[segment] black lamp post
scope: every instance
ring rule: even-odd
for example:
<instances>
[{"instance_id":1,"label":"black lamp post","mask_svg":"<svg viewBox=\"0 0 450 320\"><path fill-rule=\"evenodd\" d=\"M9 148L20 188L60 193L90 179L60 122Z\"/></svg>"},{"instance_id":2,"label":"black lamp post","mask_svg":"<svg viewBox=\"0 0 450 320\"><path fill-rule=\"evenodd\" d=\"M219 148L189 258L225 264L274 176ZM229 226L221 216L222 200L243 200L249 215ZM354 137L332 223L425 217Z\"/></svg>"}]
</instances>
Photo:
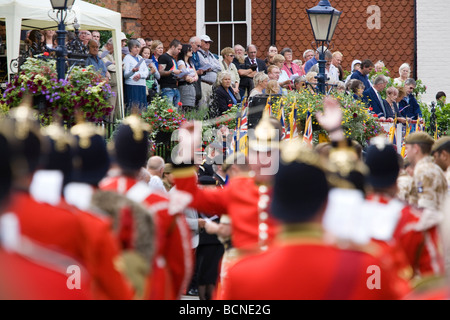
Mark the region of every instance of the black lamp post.
<instances>
[{"instance_id":1,"label":"black lamp post","mask_svg":"<svg viewBox=\"0 0 450 320\"><path fill-rule=\"evenodd\" d=\"M311 25L315 40L316 48L319 52L319 73L317 77L318 83L318 92L324 94L326 93L325 86L326 81L325 66L326 62L325 57L326 46L328 46L334 34L341 12L333 8L328 0L320 0L318 5L310 9L306 9Z\"/></svg>"},{"instance_id":2,"label":"black lamp post","mask_svg":"<svg viewBox=\"0 0 450 320\"><path fill-rule=\"evenodd\" d=\"M57 14L58 30L56 31L57 35L58 45L55 50L57 58L57 65L56 63L58 78L63 80L65 77L65 63L67 54L67 50L65 42L67 30L66 32L65 27L65 20L67 16L67 9L70 9L74 5L75 0L50 0L53 10L57 10Z\"/></svg>"}]
</instances>

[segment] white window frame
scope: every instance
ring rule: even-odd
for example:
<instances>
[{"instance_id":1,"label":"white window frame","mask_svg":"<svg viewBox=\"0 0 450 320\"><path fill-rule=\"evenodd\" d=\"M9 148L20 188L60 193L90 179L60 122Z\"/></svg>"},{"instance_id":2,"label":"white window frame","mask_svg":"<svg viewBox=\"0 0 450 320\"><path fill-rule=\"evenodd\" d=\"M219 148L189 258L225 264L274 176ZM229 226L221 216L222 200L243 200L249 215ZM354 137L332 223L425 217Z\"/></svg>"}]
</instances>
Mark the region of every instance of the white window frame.
<instances>
[{"instance_id":1,"label":"white window frame","mask_svg":"<svg viewBox=\"0 0 450 320\"><path fill-rule=\"evenodd\" d=\"M221 24L219 25L226 24L234 24L237 22L231 21L209 22L205 22L205 0L196 0L196 30L197 37L206 33L206 26L209 24L214 25ZM251 0L239 0L246 2L246 20L245 20L247 27L247 44L241 44L245 49L248 44L252 44L251 35ZM218 52L223 48L220 48L220 31L218 34L219 37L218 42ZM234 32L232 35L232 41L233 45L238 44L234 42ZM217 10L219 11L219 6L217 6ZM231 3L233 6L233 1ZM231 12L233 13L233 9Z\"/></svg>"}]
</instances>

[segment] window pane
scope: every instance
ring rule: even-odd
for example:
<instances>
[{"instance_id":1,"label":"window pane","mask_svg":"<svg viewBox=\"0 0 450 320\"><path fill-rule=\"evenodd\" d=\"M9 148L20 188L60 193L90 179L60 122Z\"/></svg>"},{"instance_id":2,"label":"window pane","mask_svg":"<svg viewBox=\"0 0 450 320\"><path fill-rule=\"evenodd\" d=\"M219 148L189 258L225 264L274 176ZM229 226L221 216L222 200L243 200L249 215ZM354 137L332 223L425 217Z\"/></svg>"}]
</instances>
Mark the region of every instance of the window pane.
<instances>
[{"instance_id":1,"label":"window pane","mask_svg":"<svg viewBox=\"0 0 450 320\"><path fill-rule=\"evenodd\" d=\"M219 13L219 20L222 21L231 21L231 0L219 0L220 3L219 8L220 8Z\"/></svg>"},{"instance_id":2,"label":"window pane","mask_svg":"<svg viewBox=\"0 0 450 320\"><path fill-rule=\"evenodd\" d=\"M217 20L217 0L205 0L205 21L208 22L216 22Z\"/></svg>"},{"instance_id":3,"label":"window pane","mask_svg":"<svg viewBox=\"0 0 450 320\"><path fill-rule=\"evenodd\" d=\"M233 0L233 21L245 21L246 19L246 1L240 0Z\"/></svg>"},{"instance_id":4,"label":"window pane","mask_svg":"<svg viewBox=\"0 0 450 320\"><path fill-rule=\"evenodd\" d=\"M206 33L213 41L210 46L210 52L215 53L217 53L218 49L218 25L207 25L206 28Z\"/></svg>"},{"instance_id":5,"label":"window pane","mask_svg":"<svg viewBox=\"0 0 450 320\"><path fill-rule=\"evenodd\" d=\"M235 24L234 27L234 45L239 44L246 48L247 44L247 25L245 24Z\"/></svg>"},{"instance_id":6,"label":"window pane","mask_svg":"<svg viewBox=\"0 0 450 320\"><path fill-rule=\"evenodd\" d=\"M226 47L232 47L232 25L221 25L220 28L220 49L222 49Z\"/></svg>"}]
</instances>

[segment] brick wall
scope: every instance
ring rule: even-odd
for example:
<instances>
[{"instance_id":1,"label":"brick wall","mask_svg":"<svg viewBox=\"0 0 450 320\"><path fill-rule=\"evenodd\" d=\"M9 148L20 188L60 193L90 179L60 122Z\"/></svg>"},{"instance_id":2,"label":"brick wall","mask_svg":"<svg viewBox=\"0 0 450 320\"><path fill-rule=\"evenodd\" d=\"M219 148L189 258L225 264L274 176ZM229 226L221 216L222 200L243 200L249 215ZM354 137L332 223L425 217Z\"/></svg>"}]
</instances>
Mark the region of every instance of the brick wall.
<instances>
[{"instance_id":1,"label":"brick wall","mask_svg":"<svg viewBox=\"0 0 450 320\"><path fill-rule=\"evenodd\" d=\"M435 101L435 96L438 91L445 91L448 97L450 93L450 84L449 80L450 70L449 56L450 44L450 21L448 18L450 11L450 1L446 0L436 0L432 1L422 0L417 0L417 54L418 76L424 83L427 87L427 93L422 96L424 102L430 103L431 101Z\"/></svg>"},{"instance_id":2,"label":"brick wall","mask_svg":"<svg viewBox=\"0 0 450 320\"><path fill-rule=\"evenodd\" d=\"M360 0L357 4L352 0L332 1L331 5L342 12L332 43L331 51L340 50L344 55L343 65L344 69L349 70L353 59L370 59L374 62L383 59L393 78L398 76L398 68L402 63L407 62L415 68L415 58L414 45L415 39L414 0ZM191 36L197 34L196 23L196 0L173 0L169 1L151 0L109 0L103 1L106 7L122 12L123 31L129 33L134 32L135 37L148 37L161 40L166 48L170 41L176 38L186 43ZM316 5L318 1L307 1L277 0L277 19L276 44L280 51L284 47L291 47L294 52L294 58L302 58L303 51L312 47L313 36L306 10ZM259 49L259 57L264 58L270 43L270 32L271 0L252 0L251 7L252 20L251 25L252 34L251 40ZM434 0L448 7L450 4L449 0ZM426 8L426 0L417 0L422 6Z\"/></svg>"},{"instance_id":3,"label":"brick wall","mask_svg":"<svg viewBox=\"0 0 450 320\"><path fill-rule=\"evenodd\" d=\"M122 22L122 30L129 34L133 34L133 37L141 37L142 29L142 25L139 20L142 16L141 4L136 0L107 0L97 1L97 3L93 0L93 3L104 7L117 12L121 12Z\"/></svg>"},{"instance_id":4,"label":"brick wall","mask_svg":"<svg viewBox=\"0 0 450 320\"><path fill-rule=\"evenodd\" d=\"M342 0L340 1L330 1L331 5L342 13L332 41L331 51L340 51L344 54L343 65L344 69L349 70L354 59L371 59L374 63L379 60L383 60L394 77L398 77L398 68L404 61L414 65L414 0L361 0L356 3L350 0ZM283 47L290 47L293 51L294 59L298 58L302 59L302 55L305 50L312 47L313 35L306 10L316 5L318 1L303 1L277 0L277 19L276 44L280 52ZM264 56L270 44L270 0L252 0L252 40L260 49L260 54ZM374 21L376 12L367 9L372 6L379 8L378 20Z\"/></svg>"},{"instance_id":5,"label":"brick wall","mask_svg":"<svg viewBox=\"0 0 450 320\"><path fill-rule=\"evenodd\" d=\"M141 25L141 38L149 37L153 39L157 39L163 42L165 50L168 49L168 45L173 39L177 39L185 43L189 41L190 37L196 35L196 0L172 0L168 1L154 0L139 0L142 15L138 21Z\"/></svg>"}]
</instances>

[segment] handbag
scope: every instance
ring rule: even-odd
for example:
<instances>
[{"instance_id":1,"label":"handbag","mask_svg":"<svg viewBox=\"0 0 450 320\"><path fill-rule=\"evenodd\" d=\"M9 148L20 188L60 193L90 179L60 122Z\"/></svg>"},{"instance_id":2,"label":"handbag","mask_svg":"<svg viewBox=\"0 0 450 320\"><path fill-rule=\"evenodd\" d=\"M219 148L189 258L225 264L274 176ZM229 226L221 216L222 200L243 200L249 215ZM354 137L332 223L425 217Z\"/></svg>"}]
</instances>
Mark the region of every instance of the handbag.
<instances>
[{"instance_id":1,"label":"handbag","mask_svg":"<svg viewBox=\"0 0 450 320\"><path fill-rule=\"evenodd\" d=\"M197 101L201 100L202 96L201 84L201 80L200 79L195 82L194 81L194 85L196 93L195 97L196 101Z\"/></svg>"}]
</instances>

